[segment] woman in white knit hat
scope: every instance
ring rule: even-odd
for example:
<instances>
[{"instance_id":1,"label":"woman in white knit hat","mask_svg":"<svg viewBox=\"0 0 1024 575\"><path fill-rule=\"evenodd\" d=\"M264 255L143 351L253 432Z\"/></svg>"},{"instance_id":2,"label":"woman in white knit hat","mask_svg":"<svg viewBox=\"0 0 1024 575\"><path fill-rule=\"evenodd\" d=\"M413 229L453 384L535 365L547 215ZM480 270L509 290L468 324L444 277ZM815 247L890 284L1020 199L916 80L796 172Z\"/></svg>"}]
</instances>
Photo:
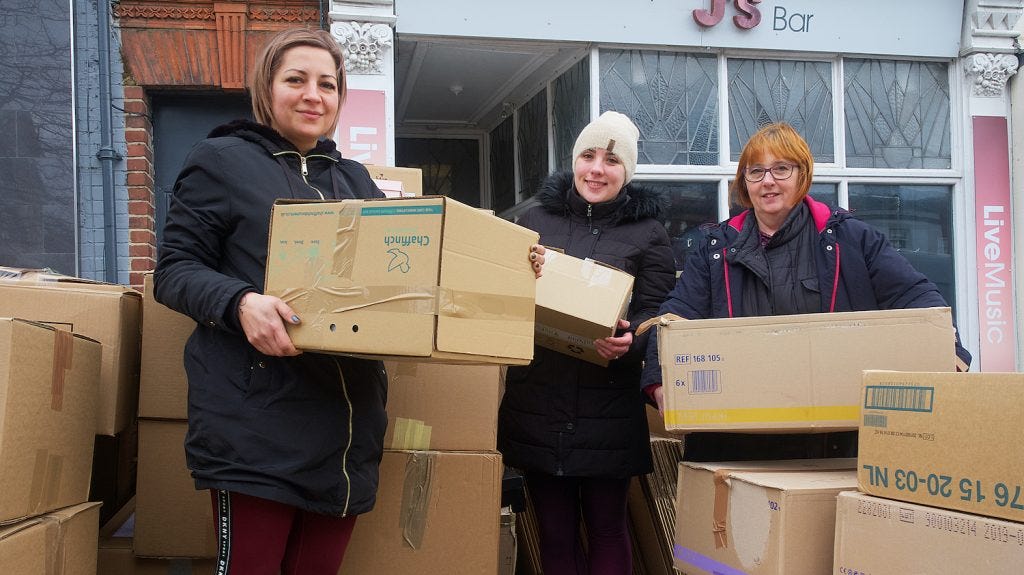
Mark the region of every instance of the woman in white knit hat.
<instances>
[{"instance_id":1,"label":"woman in white knit hat","mask_svg":"<svg viewBox=\"0 0 1024 575\"><path fill-rule=\"evenodd\" d=\"M637 164L639 131L630 119L619 112L605 112L581 131L573 149L573 171L550 175L537 194L539 205L526 212L517 223L540 233L542 244L582 259L590 258L630 273L635 279L628 312L616 336L594 341L596 352L609 361L607 368L537 346L531 365L509 368L498 424L499 448L507 464L523 471L539 523L541 558L545 575L582 574L622 574L631 572L631 553L627 527L626 499L630 477L652 471L648 426L639 379L646 339L634 335L634 328L654 315L675 281L673 257L668 236L661 219L666 200L653 189L630 183ZM578 536L580 519L586 524L587 556L583 552Z\"/></svg>"}]
</instances>

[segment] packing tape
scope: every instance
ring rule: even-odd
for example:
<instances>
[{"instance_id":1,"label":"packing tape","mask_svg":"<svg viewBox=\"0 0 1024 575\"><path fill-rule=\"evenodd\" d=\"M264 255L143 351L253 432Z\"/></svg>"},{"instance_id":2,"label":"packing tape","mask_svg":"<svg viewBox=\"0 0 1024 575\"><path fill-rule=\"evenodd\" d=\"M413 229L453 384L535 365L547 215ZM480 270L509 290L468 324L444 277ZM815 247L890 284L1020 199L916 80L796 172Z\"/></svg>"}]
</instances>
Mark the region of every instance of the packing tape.
<instances>
[{"instance_id":1,"label":"packing tape","mask_svg":"<svg viewBox=\"0 0 1024 575\"><path fill-rule=\"evenodd\" d=\"M409 453L405 471L400 517L400 527L403 539L408 546L414 549L419 549L422 545L428 519L435 457L434 453L417 451Z\"/></svg>"},{"instance_id":2,"label":"packing tape","mask_svg":"<svg viewBox=\"0 0 1024 575\"><path fill-rule=\"evenodd\" d=\"M535 302L533 298L457 290L432 286L377 285L373 286L319 286L312 288L296 288L285 290L277 296L287 303L308 310L316 310L316 315L335 314L358 310L413 314L422 314L473 320L534 321Z\"/></svg>"},{"instance_id":3,"label":"packing tape","mask_svg":"<svg viewBox=\"0 0 1024 575\"><path fill-rule=\"evenodd\" d=\"M387 448L398 450L428 450L430 446L432 427L427 425L421 420L402 418L396 418L394 425L393 437L391 443Z\"/></svg>"},{"instance_id":4,"label":"packing tape","mask_svg":"<svg viewBox=\"0 0 1024 575\"><path fill-rule=\"evenodd\" d=\"M522 321L534 321L535 299L526 297L491 294L487 294L441 288L438 295L439 303L439 316L481 320Z\"/></svg>"},{"instance_id":5,"label":"packing tape","mask_svg":"<svg viewBox=\"0 0 1024 575\"><path fill-rule=\"evenodd\" d=\"M74 343L74 335L68 331L57 329L54 333L54 339L51 381L51 409L55 411L61 411L63 407L64 389L66 376L72 366Z\"/></svg>"},{"instance_id":6,"label":"packing tape","mask_svg":"<svg viewBox=\"0 0 1024 575\"><path fill-rule=\"evenodd\" d=\"M741 423L774 423L828 421L859 421L860 405L840 405L838 406L806 406L767 408L701 409L665 410L664 417L666 425L736 424Z\"/></svg>"},{"instance_id":7,"label":"packing tape","mask_svg":"<svg viewBox=\"0 0 1024 575\"><path fill-rule=\"evenodd\" d=\"M30 495L31 514L38 514L40 510L49 508L53 502L57 501L60 493L60 485L62 473L63 459L61 455L52 453L47 449L41 448L36 450L32 473L32 483Z\"/></svg>"}]
</instances>

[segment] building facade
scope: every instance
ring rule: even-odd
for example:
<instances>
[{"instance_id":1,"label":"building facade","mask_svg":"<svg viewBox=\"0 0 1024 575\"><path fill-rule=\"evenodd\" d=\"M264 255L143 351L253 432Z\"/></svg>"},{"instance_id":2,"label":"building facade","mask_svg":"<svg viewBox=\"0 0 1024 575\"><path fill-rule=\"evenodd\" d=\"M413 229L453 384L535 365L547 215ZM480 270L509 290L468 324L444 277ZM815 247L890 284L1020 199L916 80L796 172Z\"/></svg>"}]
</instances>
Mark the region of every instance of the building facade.
<instances>
[{"instance_id":1,"label":"building facade","mask_svg":"<svg viewBox=\"0 0 1024 575\"><path fill-rule=\"evenodd\" d=\"M512 6L467 0L249 1L120 0L109 20L117 59L111 65L111 126L124 128L111 142L92 139L96 131L79 129L78 148L88 148L89 178L79 176L74 251L78 274L104 280L113 259L118 282L139 285L142 272L152 268L167 194L186 148L219 121L247 114L244 88L248 65L266 33L292 24L327 27L346 50L350 92L336 138L345 155L368 163L408 165L423 168L427 193L442 193L512 218L529 204L535 187L551 171L568 168L575 133L598 113L612 108L631 116L642 132L636 179L664 189L673 201L667 225L680 263L699 236L699 225L723 219L733 210L728 193L743 142L765 122L788 121L809 141L816 160L813 196L849 209L884 232L938 286L952 305L967 347L975 353L974 369L1009 372L1021 368L1021 237L1020 164L1011 151L1024 143L1015 121L1021 0L870 0L823 3L806 0L628 0L624 2L556 3L524 0ZM86 205L88 179L99 181L101 209ZM104 191L105 164L117 185ZM78 95L76 110L94 109ZM20 235L16 221L5 233ZM39 266L47 256L22 262ZM0 115L11 106L0 101Z\"/></svg>"}]
</instances>

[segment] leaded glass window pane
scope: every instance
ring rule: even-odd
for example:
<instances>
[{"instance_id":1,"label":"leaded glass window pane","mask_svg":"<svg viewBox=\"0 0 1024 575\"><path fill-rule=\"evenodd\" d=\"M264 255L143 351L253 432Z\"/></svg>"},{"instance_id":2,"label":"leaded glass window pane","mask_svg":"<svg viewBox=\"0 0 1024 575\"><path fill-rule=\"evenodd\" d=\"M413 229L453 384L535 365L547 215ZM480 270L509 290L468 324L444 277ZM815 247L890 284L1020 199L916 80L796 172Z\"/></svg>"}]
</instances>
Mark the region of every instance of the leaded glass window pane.
<instances>
[{"instance_id":1,"label":"leaded glass window pane","mask_svg":"<svg viewBox=\"0 0 1024 575\"><path fill-rule=\"evenodd\" d=\"M826 62L812 62L779 60L729 59L728 64L728 92L730 127L730 153L732 161L738 161L742 148L756 131L767 124L778 122L788 122L807 142L816 161L834 164L833 94L831 65Z\"/></svg>"},{"instance_id":2,"label":"leaded glass window pane","mask_svg":"<svg viewBox=\"0 0 1024 575\"><path fill-rule=\"evenodd\" d=\"M679 52L604 49L599 51L600 81L600 111L615 110L630 116L640 130L639 163L674 165L717 165L719 153L718 130L718 91L717 60L714 55L698 55Z\"/></svg>"},{"instance_id":3,"label":"leaded glass window pane","mask_svg":"<svg viewBox=\"0 0 1024 575\"><path fill-rule=\"evenodd\" d=\"M590 97L589 58L584 58L570 69L557 78L553 84L553 121L556 170L572 169L572 150L577 136L590 121Z\"/></svg>"},{"instance_id":4,"label":"leaded glass window pane","mask_svg":"<svg viewBox=\"0 0 1024 575\"><path fill-rule=\"evenodd\" d=\"M717 207L717 194L718 184L714 182L643 182L642 185L662 191L670 200L670 206L663 220L670 237L677 272L681 271L686 258L696 248L704 234L700 229L702 225L716 222L718 218Z\"/></svg>"},{"instance_id":5,"label":"leaded glass window pane","mask_svg":"<svg viewBox=\"0 0 1024 575\"><path fill-rule=\"evenodd\" d=\"M917 62L861 59L844 59L847 166L853 167L908 169L947 169L951 167L951 121L948 64L941 62Z\"/></svg>"},{"instance_id":6,"label":"leaded glass window pane","mask_svg":"<svg viewBox=\"0 0 1024 575\"><path fill-rule=\"evenodd\" d=\"M510 208L516 204L515 182L514 131L513 118L509 116L490 132L490 141L489 164L492 195L492 208L496 213L500 213Z\"/></svg>"},{"instance_id":7,"label":"leaded glass window pane","mask_svg":"<svg viewBox=\"0 0 1024 575\"><path fill-rule=\"evenodd\" d=\"M955 286L953 248L952 186L940 185L852 184L848 185L849 207L855 216L877 228L886 235L892 245L902 253L918 271L922 272L937 286L949 305L955 303Z\"/></svg>"},{"instance_id":8,"label":"leaded glass window pane","mask_svg":"<svg viewBox=\"0 0 1024 575\"><path fill-rule=\"evenodd\" d=\"M520 199L530 198L537 190L548 174L547 100L546 93L543 89L517 112L518 124L518 133L517 140L519 153Z\"/></svg>"},{"instance_id":9,"label":"leaded glass window pane","mask_svg":"<svg viewBox=\"0 0 1024 575\"><path fill-rule=\"evenodd\" d=\"M480 207L481 201L480 185L479 144L476 139L448 139L402 138L396 140L396 157L401 165L420 168L423 174L423 195L444 195L471 206Z\"/></svg>"}]
</instances>

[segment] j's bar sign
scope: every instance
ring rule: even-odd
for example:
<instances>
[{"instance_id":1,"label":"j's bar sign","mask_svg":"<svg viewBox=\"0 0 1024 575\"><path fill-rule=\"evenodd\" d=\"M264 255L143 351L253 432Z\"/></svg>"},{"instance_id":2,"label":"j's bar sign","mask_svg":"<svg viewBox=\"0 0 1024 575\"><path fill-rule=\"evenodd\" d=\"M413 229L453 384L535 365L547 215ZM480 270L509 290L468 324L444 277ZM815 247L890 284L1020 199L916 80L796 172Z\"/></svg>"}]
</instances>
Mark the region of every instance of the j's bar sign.
<instances>
[{"instance_id":1,"label":"j's bar sign","mask_svg":"<svg viewBox=\"0 0 1024 575\"><path fill-rule=\"evenodd\" d=\"M804 32L810 32L811 24L814 14L802 13L788 10L785 6L777 5L772 7L771 18L771 29L777 31ZM762 21L762 13L758 6L763 0L733 0L735 15L731 18L737 28L748 30L757 27ZM711 3L708 8L695 9L692 13L694 21L701 26L707 28L714 27L722 21L727 11L727 0L704 0Z\"/></svg>"}]
</instances>

